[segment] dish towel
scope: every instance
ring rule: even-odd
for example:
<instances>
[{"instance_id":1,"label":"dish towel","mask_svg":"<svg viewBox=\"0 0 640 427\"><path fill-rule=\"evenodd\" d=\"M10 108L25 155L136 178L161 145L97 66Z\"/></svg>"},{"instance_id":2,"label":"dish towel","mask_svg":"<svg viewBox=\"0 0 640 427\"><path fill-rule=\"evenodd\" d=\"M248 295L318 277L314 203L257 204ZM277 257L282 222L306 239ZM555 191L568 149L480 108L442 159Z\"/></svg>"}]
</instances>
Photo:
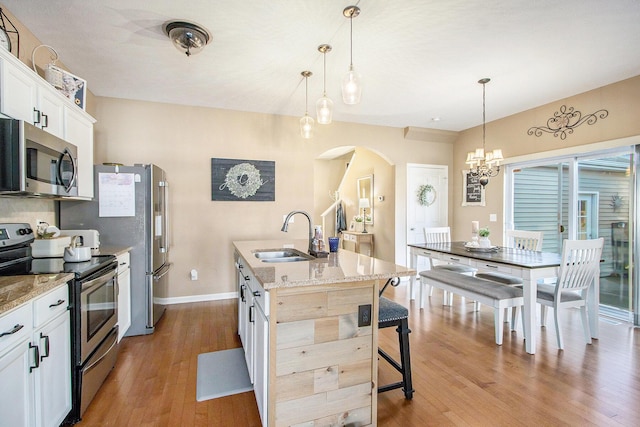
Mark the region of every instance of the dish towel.
<instances>
[{"instance_id":1,"label":"dish towel","mask_svg":"<svg viewBox=\"0 0 640 427\"><path fill-rule=\"evenodd\" d=\"M343 202L339 202L336 208L336 235L347 229L346 221L346 217L342 203Z\"/></svg>"}]
</instances>

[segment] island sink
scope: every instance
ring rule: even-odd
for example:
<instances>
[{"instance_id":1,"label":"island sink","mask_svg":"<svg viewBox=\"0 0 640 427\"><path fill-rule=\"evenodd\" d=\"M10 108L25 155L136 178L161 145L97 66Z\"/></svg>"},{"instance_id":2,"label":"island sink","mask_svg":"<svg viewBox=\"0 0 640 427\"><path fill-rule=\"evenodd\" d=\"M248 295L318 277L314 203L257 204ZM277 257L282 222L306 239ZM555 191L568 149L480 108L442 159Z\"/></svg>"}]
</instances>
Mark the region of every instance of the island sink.
<instances>
[{"instance_id":1,"label":"island sink","mask_svg":"<svg viewBox=\"0 0 640 427\"><path fill-rule=\"evenodd\" d=\"M308 261L314 259L314 257L295 249L289 248L284 248L280 249L276 249L258 250L254 252L254 256L264 262L270 263L281 262L291 262Z\"/></svg>"}]
</instances>

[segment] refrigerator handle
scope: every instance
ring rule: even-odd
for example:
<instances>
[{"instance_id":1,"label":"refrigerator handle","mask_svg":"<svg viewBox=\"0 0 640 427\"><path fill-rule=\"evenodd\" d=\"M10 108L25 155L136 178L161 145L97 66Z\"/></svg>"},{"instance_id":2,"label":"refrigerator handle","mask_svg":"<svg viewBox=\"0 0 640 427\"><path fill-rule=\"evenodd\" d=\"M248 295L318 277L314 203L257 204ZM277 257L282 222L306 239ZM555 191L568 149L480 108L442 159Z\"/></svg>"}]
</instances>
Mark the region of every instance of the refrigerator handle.
<instances>
[{"instance_id":1,"label":"refrigerator handle","mask_svg":"<svg viewBox=\"0 0 640 427\"><path fill-rule=\"evenodd\" d=\"M161 188L163 212L163 224L162 241L159 248L161 253L167 253L169 248L170 241L169 236L169 220L168 216L169 208L168 204L169 202L168 185L168 181L160 181L159 185Z\"/></svg>"}]
</instances>

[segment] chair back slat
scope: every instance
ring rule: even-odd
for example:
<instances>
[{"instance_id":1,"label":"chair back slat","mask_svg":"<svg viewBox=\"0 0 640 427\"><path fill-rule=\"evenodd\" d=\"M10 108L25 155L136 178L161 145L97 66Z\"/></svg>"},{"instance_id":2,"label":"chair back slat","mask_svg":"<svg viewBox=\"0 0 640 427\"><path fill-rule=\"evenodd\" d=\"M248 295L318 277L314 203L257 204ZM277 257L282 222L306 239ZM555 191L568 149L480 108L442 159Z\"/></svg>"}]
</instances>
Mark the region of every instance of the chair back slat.
<instances>
[{"instance_id":1,"label":"chair back slat","mask_svg":"<svg viewBox=\"0 0 640 427\"><path fill-rule=\"evenodd\" d=\"M603 238L588 240L563 240L562 260L559 271L556 293L562 292L562 290L572 290L574 291L587 289L599 275L600 267L600 263L604 242Z\"/></svg>"},{"instance_id":2,"label":"chair back slat","mask_svg":"<svg viewBox=\"0 0 640 427\"><path fill-rule=\"evenodd\" d=\"M451 242L450 231L450 227L428 227L424 228L425 241L427 244L442 243Z\"/></svg>"},{"instance_id":3,"label":"chair back slat","mask_svg":"<svg viewBox=\"0 0 640 427\"><path fill-rule=\"evenodd\" d=\"M519 249L537 251L542 251L543 232L518 230L506 230L506 246Z\"/></svg>"}]
</instances>

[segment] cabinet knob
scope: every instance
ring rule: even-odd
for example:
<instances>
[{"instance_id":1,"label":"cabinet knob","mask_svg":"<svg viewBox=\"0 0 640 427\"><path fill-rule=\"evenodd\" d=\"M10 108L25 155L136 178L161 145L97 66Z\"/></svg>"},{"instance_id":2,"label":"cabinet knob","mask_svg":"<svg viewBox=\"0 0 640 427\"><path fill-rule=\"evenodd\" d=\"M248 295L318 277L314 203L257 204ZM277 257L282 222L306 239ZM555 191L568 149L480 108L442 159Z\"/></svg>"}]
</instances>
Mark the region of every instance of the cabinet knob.
<instances>
[{"instance_id":1,"label":"cabinet knob","mask_svg":"<svg viewBox=\"0 0 640 427\"><path fill-rule=\"evenodd\" d=\"M255 297L260 297L261 293L258 291L254 291L253 294Z\"/></svg>"}]
</instances>

